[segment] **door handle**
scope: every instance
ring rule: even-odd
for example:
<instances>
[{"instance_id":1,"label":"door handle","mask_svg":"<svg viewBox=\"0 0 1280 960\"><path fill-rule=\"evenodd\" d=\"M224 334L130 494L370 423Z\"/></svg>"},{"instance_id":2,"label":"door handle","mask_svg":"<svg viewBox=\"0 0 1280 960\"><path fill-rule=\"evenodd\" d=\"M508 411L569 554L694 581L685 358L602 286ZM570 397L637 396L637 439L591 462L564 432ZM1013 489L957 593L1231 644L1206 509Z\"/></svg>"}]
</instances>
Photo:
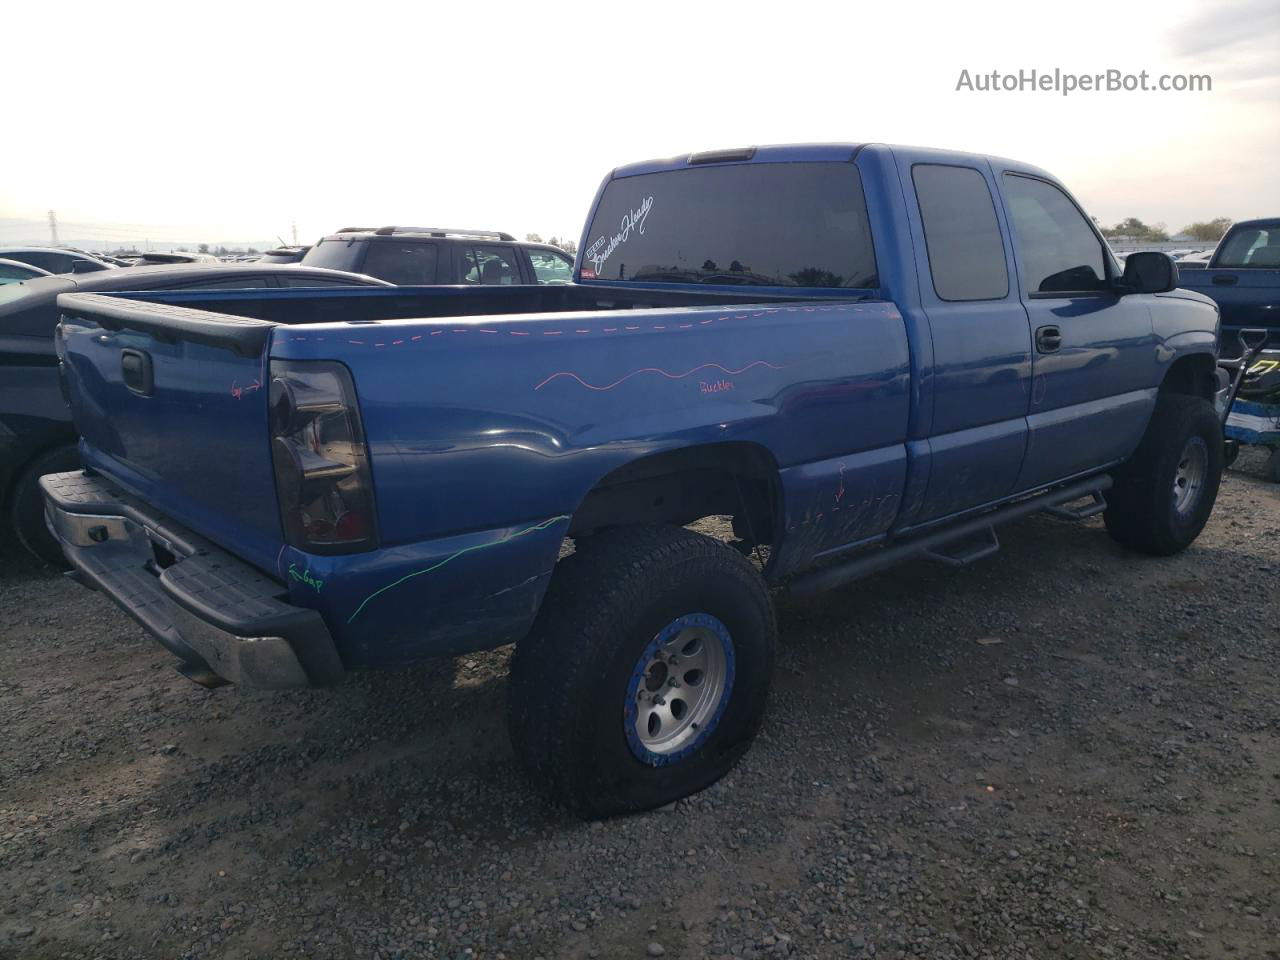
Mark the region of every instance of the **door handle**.
<instances>
[{"instance_id":1,"label":"door handle","mask_svg":"<svg viewBox=\"0 0 1280 960\"><path fill-rule=\"evenodd\" d=\"M122 378L125 385L130 391L143 396L148 396L152 394L154 384L153 371L150 355L143 351L127 348L121 351L121 362Z\"/></svg>"},{"instance_id":2,"label":"door handle","mask_svg":"<svg viewBox=\"0 0 1280 960\"><path fill-rule=\"evenodd\" d=\"M1041 353L1050 353L1058 351L1062 345L1062 337L1059 327L1051 325L1041 327L1036 330L1035 339L1037 350Z\"/></svg>"},{"instance_id":3,"label":"door handle","mask_svg":"<svg viewBox=\"0 0 1280 960\"><path fill-rule=\"evenodd\" d=\"M1212 277L1212 282L1217 285L1235 285L1238 281L1238 275L1225 275L1217 274Z\"/></svg>"}]
</instances>

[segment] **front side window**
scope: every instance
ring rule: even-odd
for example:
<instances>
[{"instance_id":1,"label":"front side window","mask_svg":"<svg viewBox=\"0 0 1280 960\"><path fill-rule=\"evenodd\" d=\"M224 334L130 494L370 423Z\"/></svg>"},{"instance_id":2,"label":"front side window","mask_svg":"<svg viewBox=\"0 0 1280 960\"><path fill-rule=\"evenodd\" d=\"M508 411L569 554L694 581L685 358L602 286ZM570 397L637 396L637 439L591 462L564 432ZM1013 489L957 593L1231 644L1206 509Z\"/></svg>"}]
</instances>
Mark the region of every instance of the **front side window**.
<instances>
[{"instance_id":1,"label":"front side window","mask_svg":"<svg viewBox=\"0 0 1280 960\"><path fill-rule=\"evenodd\" d=\"M1026 176L1005 173L1004 184L1017 249L1024 273L1025 288L1031 293L1059 293L1097 291L1106 288L1106 274L1102 245L1083 215L1066 194L1050 183Z\"/></svg>"},{"instance_id":2,"label":"front side window","mask_svg":"<svg viewBox=\"0 0 1280 960\"><path fill-rule=\"evenodd\" d=\"M461 282L465 283L487 285L513 285L521 282L519 269L514 249L506 247L478 246L464 249L463 253Z\"/></svg>"},{"instance_id":3,"label":"front side window","mask_svg":"<svg viewBox=\"0 0 1280 960\"><path fill-rule=\"evenodd\" d=\"M605 187L587 235L586 248L581 251L581 278L646 282L844 288L873 288L879 285L865 200L857 167L847 162L799 162L699 166L614 179Z\"/></svg>"},{"instance_id":4,"label":"front side window","mask_svg":"<svg viewBox=\"0 0 1280 960\"><path fill-rule=\"evenodd\" d=\"M928 257L935 291L940 299L950 301L1002 299L1008 295L1008 275L1002 238L989 188L983 175L974 168L920 163L912 168L912 174L923 223Z\"/></svg>"},{"instance_id":5,"label":"front side window","mask_svg":"<svg viewBox=\"0 0 1280 960\"><path fill-rule=\"evenodd\" d=\"M434 243L392 240L371 242L369 250L361 269L362 273L382 279L398 285L431 285L437 282L438 245Z\"/></svg>"},{"instance_id":6,"label":"front side window","mask_svg":"<svg viewBox=\"0 0 1280 960\"><path fill-rule=\"evenodd\" d=\"M1228 237L1214 267L1231 268L1273 268L1280 267L1280 228L1245 228L1235 231Z\"/></svg>"},{"instance_id":7,"label":"front side window","mask_svg":"<svg viewBox=\"0 0 1280 960\"><path fill-rule=\"evenodd\" d=\"M529 254L537 284L565 284L571 282L572 276L573 262L567 256L546 250L530 250Z\"/></svg>"}]
</instances>

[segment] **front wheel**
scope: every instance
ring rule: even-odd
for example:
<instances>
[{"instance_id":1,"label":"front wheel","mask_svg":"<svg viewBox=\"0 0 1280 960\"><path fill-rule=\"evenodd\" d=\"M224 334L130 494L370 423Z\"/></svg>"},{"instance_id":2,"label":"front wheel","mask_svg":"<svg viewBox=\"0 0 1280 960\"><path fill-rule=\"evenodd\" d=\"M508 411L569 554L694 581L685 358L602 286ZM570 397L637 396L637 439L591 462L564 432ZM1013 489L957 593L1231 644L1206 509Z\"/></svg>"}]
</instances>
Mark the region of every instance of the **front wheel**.
<instances>
[{"instance_id":1,"label":"front wheel","mask_svg":"<svg viewBox=\"0 0 1280 960\"><path fill-rule=\"evenodd\" d=\"M1223 442L1221 425L1211 403L1198 397L1172 394L1160 396L1148 428L1133 458L1117 473L1104 518L1110 536L1128 548L1155 555L1169 555L1185 549L1196 539L1206 524L1215 503L1223 468Z\"/></svg>"},{"instance_id":2,"label":"front wheel","mask_svg":"<svg viewBox=\"0 0 1280 960\"><path fill-rule=\"evenodd\" d=\"M634 527L606 533L579 542L576 552L559 564L532 632L516 646L509 686L508 719L515 752L537 783L581 816L598 817L658 807L704 788L725 775L748 749L762 721L771 680L775 631L772 603L763 580L751 562L724 543L680 528Z\"/></svg>"}]
</instances>

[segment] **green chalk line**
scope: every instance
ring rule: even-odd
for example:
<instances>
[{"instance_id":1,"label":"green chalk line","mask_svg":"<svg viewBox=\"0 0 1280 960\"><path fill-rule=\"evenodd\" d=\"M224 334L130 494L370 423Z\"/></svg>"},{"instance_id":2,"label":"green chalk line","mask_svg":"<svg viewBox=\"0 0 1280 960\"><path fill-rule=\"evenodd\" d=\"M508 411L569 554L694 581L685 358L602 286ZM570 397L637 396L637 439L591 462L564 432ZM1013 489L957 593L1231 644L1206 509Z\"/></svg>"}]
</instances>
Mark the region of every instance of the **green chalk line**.
<instances>
[{"instance_id":1,"label":"green chalk line","mask_svg":"<svg viewBox=\"0 0 1280 960\"><path fill-rule=\"evenodd\" d=\"M503 544L514 538L546 529L558 521L570 519L570 515L559 515L512 534L506 535L497 540L474 545L460 550L427 568L409 574L375 591L363 600L346 622L349 624L360 614L367 604L381 594L413 578L435 571L458 557L471 552Z\"/></svg>"}]
</instances>

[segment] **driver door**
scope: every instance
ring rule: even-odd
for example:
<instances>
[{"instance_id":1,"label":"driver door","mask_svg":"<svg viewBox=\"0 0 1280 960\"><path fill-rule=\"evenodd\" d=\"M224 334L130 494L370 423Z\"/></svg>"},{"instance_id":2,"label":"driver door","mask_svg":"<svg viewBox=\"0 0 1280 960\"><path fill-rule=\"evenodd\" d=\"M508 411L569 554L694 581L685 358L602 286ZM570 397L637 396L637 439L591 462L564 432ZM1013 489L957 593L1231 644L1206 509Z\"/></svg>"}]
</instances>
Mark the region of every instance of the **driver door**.
<instances>
[{"instance_id":1,"label":"driver door","mask_svg":"<svg viewBox=\"0 0 1280 960\"><path fill-rule=\"evenodd\" d=\"M1118 295L1113 286L1114 260L1092 225L1065 190L1040 176L1005 169L999 179L1011 231L1022 300L1030 321L1032 344L1032 377L1027 449L1016 488L1024 491L1097 469L1128 456L1137 447L1153 408L1159 377L1149 295Z\"/></svg>"}]
</instances>

